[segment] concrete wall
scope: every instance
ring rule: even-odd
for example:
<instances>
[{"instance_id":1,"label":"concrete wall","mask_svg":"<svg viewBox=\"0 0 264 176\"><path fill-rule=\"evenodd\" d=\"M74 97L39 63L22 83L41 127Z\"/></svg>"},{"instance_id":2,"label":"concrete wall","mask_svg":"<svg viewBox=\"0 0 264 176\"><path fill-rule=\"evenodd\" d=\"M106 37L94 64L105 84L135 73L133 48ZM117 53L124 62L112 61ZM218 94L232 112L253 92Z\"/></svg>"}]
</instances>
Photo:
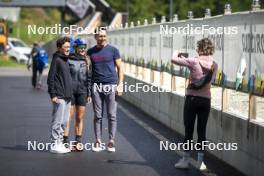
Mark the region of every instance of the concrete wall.
<instances>
[{"instance_id":1,"label":"concrete wall","mask_svg":"<svg viewBox=\"0 0 264 176\"><path fill-rule=\"evenodd\" d=\"M220 151L216 150L208 152L236 168L246 175L258 176L263 175L264 161L264 127L258 124L251 122L248 127L248 121L237 116L225 113L222 113L222 118L220 111L212 108L211 110L207 128L207 139L212 142L216 143L221 142L230 142L238 143L238 151ZM142 92L126 92L123 97L123 98L168 127L184 135L183 115L184 97L170 92L159 93L155 92ZM141 83L149 85L150 84L126 75L125 80L128 85L136 85L136 83ZM194 138L198 139L195 132Z\"/></svg>"}]
</instances>

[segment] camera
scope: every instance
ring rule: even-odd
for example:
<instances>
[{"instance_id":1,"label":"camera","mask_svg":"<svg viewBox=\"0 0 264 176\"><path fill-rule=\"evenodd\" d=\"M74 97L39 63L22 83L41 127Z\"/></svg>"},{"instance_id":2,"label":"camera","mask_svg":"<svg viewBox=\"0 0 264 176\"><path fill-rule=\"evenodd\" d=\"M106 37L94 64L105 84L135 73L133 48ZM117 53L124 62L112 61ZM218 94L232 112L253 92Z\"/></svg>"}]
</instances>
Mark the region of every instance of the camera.
<instances>
[{"instance_id":1,"label":"camera","mask_svg":"<svg viewBox=\"0 0 264 176\"><path fill-rule=\"evenodd\" d=\"M178 57L182 57L182 56L186 58L188 58L189 54L187 53L180 53L179 52Z\"/></svg>"}]
</instances>

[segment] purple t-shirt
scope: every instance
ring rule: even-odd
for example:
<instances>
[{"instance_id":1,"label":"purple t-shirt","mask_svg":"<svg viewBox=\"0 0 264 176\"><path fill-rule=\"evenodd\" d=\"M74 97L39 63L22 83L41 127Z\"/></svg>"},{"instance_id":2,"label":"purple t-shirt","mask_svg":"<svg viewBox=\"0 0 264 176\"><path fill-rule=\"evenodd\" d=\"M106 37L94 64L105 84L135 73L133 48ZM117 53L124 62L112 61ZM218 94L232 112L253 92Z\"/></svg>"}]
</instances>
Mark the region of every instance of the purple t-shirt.
<instances>
[{"instance_id":1,"label":"purple t-shirt","mask_svg":"<svg viewBox=\"0 0 264 176\"><path fill-rule=\"evenodd\" d=\"M87 54L90 56L92 64L92 81L93 83L112 84L117 84L118 77L117 74L115 67L115 60L120 58L120 55L118 49L108 44L106 46L102 48L98 48L97 46L91 47L93 48L88 49Z\"/></svg>"}]
</instances>

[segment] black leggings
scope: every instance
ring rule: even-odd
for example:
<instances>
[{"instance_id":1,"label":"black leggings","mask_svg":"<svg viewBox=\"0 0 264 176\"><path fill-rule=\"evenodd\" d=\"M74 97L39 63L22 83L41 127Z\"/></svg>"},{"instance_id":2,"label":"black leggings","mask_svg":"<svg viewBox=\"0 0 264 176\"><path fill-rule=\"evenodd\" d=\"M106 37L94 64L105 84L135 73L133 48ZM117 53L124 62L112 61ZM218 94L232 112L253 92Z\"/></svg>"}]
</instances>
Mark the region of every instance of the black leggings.
<instances>
[{"instance_id":1,"label":"black leggings","mask_svg":"<svg viewBox=\"0 0 264 176\"><path fill-rule=\"evenodd\" d=\"M43 68L39 69L37 67L37 60L36 62L33 58L32 69L32 86L35 88L37 84L37 78L38 74L36 73L39 73L39 75L42 74L43 70Z\"/></svg>"},{"instance_id":2,"label":"black leggings","mask_svg":"<svg viewBox=\"0 0 264 176\"><path fill-rule=\"evenodd\" d=\"M197 125L198 143L201 144L203 140L204 142L206 139L206 127L210 110L211 104L211 99L202 97L193 96L187 95L185 100L184 109L184 119L185 133L185 137L184 142L190 141L193 139L194 123L195 125L196 116L197 114L198 120Z\"/></svg>"}]
</instances>

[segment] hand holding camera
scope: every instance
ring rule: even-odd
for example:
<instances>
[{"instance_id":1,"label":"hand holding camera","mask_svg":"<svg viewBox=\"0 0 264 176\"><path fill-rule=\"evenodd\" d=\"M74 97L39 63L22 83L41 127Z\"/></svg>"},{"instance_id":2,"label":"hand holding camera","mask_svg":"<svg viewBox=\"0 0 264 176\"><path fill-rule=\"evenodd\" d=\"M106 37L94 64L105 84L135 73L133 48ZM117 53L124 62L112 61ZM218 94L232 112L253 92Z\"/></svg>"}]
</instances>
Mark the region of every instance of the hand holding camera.
<instances>
[{"instance_id":1,"label":"hand holding camera","mask_svg":"<svg viewBox=\"0 0 264 176\"><path fill-rule=\"evenodd\" d=\"M178 53L178 57L183 57L188 58L189 54L187 53Z\"/></svg>"}]
</instances>

